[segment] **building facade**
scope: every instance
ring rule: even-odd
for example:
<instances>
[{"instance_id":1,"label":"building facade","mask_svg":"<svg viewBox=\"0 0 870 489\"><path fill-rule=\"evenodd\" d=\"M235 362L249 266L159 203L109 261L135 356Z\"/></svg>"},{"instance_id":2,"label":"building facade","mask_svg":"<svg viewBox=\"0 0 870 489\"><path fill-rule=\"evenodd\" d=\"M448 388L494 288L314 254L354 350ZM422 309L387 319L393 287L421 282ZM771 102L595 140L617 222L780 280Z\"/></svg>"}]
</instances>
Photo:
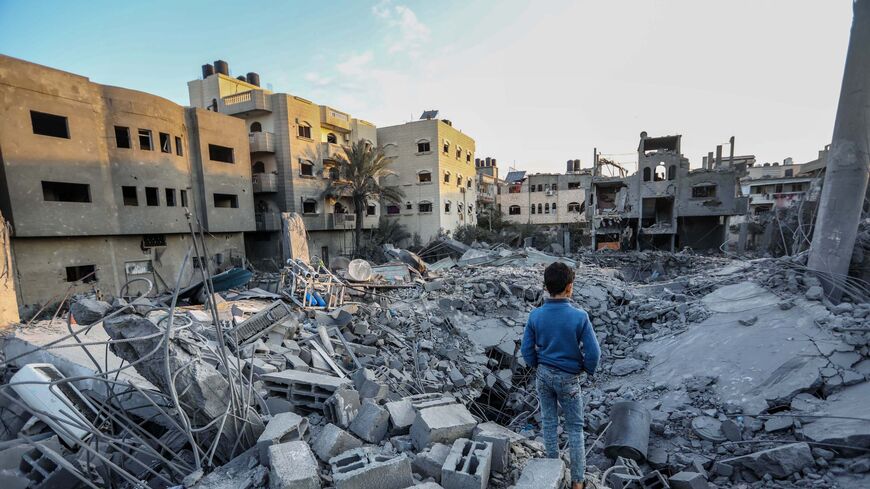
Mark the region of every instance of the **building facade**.
<instances>
[{"instance_id":1,"label":"building facade","mask_svg":"<svg viewBox=\"0 0 870 489\"><path fill-rule=\"evenodd\" d=\"M477 196L477 212L478 216L487 214L497 208L499 185L504 182L499 178L497 162L495 158L485 157L487 158L475 158L476 176L477 180L476 184Z\"/></svg>"},{"instance_id":2,"label":"building facade","mask_svg":"<svg viewBox=\"0 0 870 489\"><path fill-rule=\"evenodd\" d=\"M640 134L637 171L633 174L605 174L602 170L606 165L620 167L596 155L593 168L592 189L587 209L592 224L593 248L636 249L657 249L672 250L676 248L713 249L723 244L727 238L727 218L745 213L746 199L739 196L738 178L742 175L738 167L719 163L713 168L690 169L689 160L682 155L680 147L681 136L648 137L646 131Z\"/></svg>"},{"instance_id":3,"label":"building facade","mask_svg":"<svg viewBox=\"0 0 870 489\"><path fill-rule=\"evenodd\" d=\"M405 201L399 204L383 203L385 217L399 221L418 240L424 244L438 236L439 232L450 233L462 225L473 225L477 223L477 178L474 160L475 140L453 127L451 121L437 118L435 114L427 118L394 126L377 128L377 138L387 156L393 159L392 169L396 173L384 178L384 184L399 188L405 194Z\"/></svg>"},{"instance_id":4,"label":"building facade","mask_svg":"<svg viewBox=\"0 0 870 489\"><path fill-rule=\"evenodd\" d=\"M96 84L84 77L0 55L0 190L0 211L13 228L12 250L19 306L27 310L62 300L66 293L94 289L108 295L118 295L126 281L144 277L154 284L153 293L173 288L182 262L191 244L190 227L205 229L207 256L195 256L182 277L182 286L196 279L197 267L207 266L212 273L240 264L245 255L243 232L255 230L251 217L254 208L248 142L242 121L202 109L185 108L157 96L126 89ZM146 290L144 280L131 283L127 296Z\"/></svg>"},{"instance_id":5,"label":"building facade","mask_svg":"<svg viewBox=\"0 0 870 489\"><path fill-rule=\"evenodd\" d=\"M585 210L588 193L591 187L591 170L580 170L578 159L576 167L572 163L576 160L569 160L569 170L565 174L553 173L525 174L525 172L512 172L501 186L498 202L505 221L514 224L553 225L568 225L585 224L587 220Z\"/></svg>"},{"instance_id":6,"label":"building facade","mask_svg":"<svg viewBox=\"0 0 870 489\"><path fill-rule=\"evenodd\" d=\"M286 258L281 239L281 213L295 212L301 215L308 231L310 252L328 263L331 256L345 255L352 251L352 239L356 216L350 198L333 199L324 195L330 181L338 178L337 159L345 156L344 147L363 139L377 146L377 132L374 124L352 117L347 113L286 93L274 93L260 87L259 75L252 73L235 78L229 75L229 66L224 61L217 61L212 65L203 65L203 79L189 81L188 86L191 105L229 115L244 121L245 133L249 139L252 180L254 192L256 230L245 235L249 259L256 264L271 267ZM379 202L370 202L365 212L364 228L377 227L380 212Z\"/></svg>"}]
</instances>

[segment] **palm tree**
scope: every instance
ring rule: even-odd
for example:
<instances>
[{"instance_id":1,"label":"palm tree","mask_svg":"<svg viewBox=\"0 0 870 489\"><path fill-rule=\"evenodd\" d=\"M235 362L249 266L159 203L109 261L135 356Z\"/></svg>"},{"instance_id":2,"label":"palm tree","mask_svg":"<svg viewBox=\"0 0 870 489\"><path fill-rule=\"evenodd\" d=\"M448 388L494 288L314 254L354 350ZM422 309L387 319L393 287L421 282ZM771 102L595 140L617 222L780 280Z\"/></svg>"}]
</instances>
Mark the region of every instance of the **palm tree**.
<instances>
[{"instance_id":1,"label":"palm tree","mask_svg":"<svg viewBox=\"0 0 870 489\"><path fill-rule=\"evenodd\" d=\"M405 194L400 188L383 186L380 182L381 178L395 173L388 168L392 163L392 159L385 156L381 147L373 147L370 142L362 139L343 149L346 155L338 155L336 159L338 172L338 178L330 181L329 185L324 192L325 196L336 198L343 197L348 197L352 200L355 214L354 255L360 250L363 222L368 200L386 200L393 203L400 203Z\"/></svg>"}]
</instances>

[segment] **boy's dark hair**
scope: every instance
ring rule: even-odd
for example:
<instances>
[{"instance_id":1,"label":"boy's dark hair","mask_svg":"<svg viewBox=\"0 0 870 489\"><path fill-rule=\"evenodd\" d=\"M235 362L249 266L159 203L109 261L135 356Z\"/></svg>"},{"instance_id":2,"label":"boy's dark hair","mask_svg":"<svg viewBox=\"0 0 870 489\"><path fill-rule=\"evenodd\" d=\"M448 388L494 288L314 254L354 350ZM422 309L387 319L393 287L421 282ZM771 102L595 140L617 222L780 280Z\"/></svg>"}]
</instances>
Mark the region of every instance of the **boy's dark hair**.
<instances>
[{"instance_id":1,"label":"boy's dark hair","mask_svg":"<svg viewBox=\"0 0 870 489\"><path fill-rule=\"evenodd\" d=\"M556 295L564 292L568 285L574 281L575 275L574 271L568 266L561 262L555 262L546 267L544 274L544 283L547 290L551 295Z\"/></svg>"}]
</instances>

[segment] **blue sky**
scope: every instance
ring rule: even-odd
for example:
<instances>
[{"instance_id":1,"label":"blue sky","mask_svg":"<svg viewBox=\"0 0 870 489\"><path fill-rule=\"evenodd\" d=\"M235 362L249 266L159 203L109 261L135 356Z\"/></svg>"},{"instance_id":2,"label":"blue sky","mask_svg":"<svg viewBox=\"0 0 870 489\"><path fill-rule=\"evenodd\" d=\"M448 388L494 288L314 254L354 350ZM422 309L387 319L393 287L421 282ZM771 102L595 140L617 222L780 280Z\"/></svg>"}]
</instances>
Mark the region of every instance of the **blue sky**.
<instances>
[{"instance_id":1,"label":"blue sky","mask_svg":"<svg viewBox=\"0 0 870 489\"><path fill-rule=\"evenodd\" d=\"M809 160L830 140L851 21L851 1L814 1L588 1L435 1L233 2L217 1L81 2L0 0L0 49L2 53L86 76L96 82L151 92L182 104L188 103L186 82L199 76L201 64L224 58L234 74L257 71L264 85L326 104L381 126L402 123L433 107L477 141L478 156L496 156L505 172L509 164L535 171L562 171L566 159L579 158L589 167L594 146L621 161L630 161L642 129L653 135L683 133L683 151L697 167L700 157L735 135L737 154L755 153L761 161Z\"/></svg>"}]
</instances>

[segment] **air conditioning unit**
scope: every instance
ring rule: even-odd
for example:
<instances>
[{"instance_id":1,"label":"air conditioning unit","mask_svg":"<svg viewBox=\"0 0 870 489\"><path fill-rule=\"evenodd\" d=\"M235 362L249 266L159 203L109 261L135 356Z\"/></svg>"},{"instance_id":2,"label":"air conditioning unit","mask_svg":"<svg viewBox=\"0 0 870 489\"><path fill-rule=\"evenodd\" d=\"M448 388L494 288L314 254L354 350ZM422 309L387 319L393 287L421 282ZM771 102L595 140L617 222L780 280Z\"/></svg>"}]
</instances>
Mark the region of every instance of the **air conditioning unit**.
<instances>
[{"instance_id":1,"label":"air conditioning unit","mask_svg":"<svg viewBox=\"0 0 870 489\"><path fill-rule=\"evenodd\" d=\"M345 133L343 136L343 138L345 141L346 142L350 142L351 140L351 136L349 133Z\"/></svg>"},{"instance_id":2,"label":"air conditioning unit","mask_svg":"<svg viewBox=\"0 0 870 489\"><path fill-rule=\"evenodd\" d=\"M32 363L24 366L11 378L9 384L23 401L35 411L35 416L55 431L67 444L72 445L78 440L83 439L91 433L80 426L93 426L92 422L97 420L97 411L72 383L64 381L66 377L53 365L45 363Z\"/></svg>"}]
</instances>

